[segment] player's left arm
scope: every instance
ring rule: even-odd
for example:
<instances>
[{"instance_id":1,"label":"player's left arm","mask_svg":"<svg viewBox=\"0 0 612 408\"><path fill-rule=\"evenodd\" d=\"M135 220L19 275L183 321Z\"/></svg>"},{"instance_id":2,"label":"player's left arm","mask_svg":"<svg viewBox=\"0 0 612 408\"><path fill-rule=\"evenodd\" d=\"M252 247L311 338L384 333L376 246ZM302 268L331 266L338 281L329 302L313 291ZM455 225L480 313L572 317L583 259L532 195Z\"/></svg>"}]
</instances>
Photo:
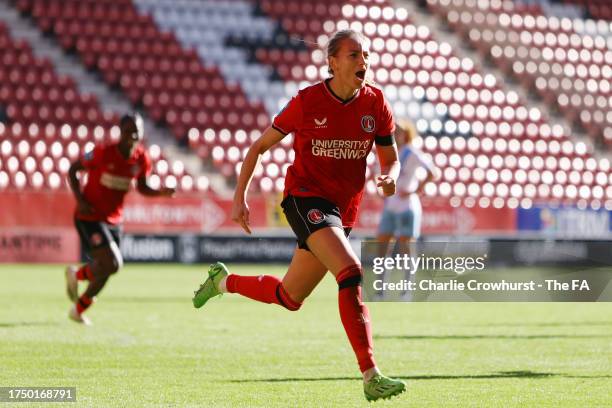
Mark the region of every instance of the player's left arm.
<instances>
[{"instance_id":1,"label":"player's left arm","mask_svg":"<svg viewBox=\"0 0 612 408\"><path fill-rule=\"evenodd\" d=\"M400 172L401 166L399 162L397 147L393 136L395 129L393 115L389 105L381 93L380 99L379 126L375 142L381 170L381 175L377 177L377 187L381 188L384 196L387 197L395 194L397 181Z\"/></svg>"},{"instance_id":2,"label":"player's left arm","mask_svg":"<svg viewBox=\"0 0 612 408\"><path fill-rule=\"evenodd\" d=\"M400 171L400 164L398 158L398 151L395 143L387 145L376 144L376 147L382 174L377 177L377 187L381 187L383 192L384 196L390 196L396 193L396 184Z\"/></svg>"},{"instance_id":3,"label":"player's left arm","mask_svg":"<svg viewBox=\"0 0 612 408\"><path fill-rule=\"evenodd\" d=\"M159 189L155 189L149 186L147 180L147 175L141 175L137 180L137 189L139 193L145 196L154 197L161 197L159 196L167 197L172 197L175 193L175 188L163 187Z\"/></svg>"}]
</instances>

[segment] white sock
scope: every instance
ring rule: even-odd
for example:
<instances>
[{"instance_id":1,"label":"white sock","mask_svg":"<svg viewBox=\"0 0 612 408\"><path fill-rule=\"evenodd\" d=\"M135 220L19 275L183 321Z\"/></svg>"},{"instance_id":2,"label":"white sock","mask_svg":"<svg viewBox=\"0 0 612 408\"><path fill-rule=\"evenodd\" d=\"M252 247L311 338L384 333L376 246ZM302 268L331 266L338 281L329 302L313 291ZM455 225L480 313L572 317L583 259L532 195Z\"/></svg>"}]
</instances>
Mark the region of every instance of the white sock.
<instances>
[{"instance_id":1,"label":"white sock","mask_svg":"<svg viewBox=\"0 0 612 408\"><path fill-rule=\"evenodd\" d=\"M367 383L373 377L378 374L381 374L380 370L375 366L363 372L363 375L364 383Z\"/></svg>"},{"instance_id":2,"label":"white sock","mask_svg":"<svg viewBox=\"0 0 612 408\"><path fill-rule=\"evenodd\" d=\"M218 290L222 293L227 293L227 289L226 284L227 276L223 278L222 279L218 285Z\"/></svg>"}]
</instances>

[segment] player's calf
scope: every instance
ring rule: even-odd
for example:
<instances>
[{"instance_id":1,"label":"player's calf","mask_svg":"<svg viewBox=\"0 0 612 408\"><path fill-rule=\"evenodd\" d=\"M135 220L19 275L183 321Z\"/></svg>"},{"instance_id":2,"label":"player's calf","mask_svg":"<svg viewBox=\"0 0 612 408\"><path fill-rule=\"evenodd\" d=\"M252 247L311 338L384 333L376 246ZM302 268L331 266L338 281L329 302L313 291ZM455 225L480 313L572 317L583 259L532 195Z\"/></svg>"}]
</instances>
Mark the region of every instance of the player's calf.
<instances>
[{"instance_id":1,"label":"player's calf","mask_svg":"<svg viewBox=\"0 0 612 408\"><path fill-rule=\"evenodd\" d=\"M302 305L302 303L293 300L287 292L284 287L282 282L280 282L277 287L276 292L276 296L281 306L285 307L288 311L296 311L300 309Z\"/></svg>"},{"instance_id":2,"label":"player's calf","mask_svg":"<svg viewBox=\"0 0 612 408\"><path fill-rule=\"evenodd\" d=\"M272 303L277 304L291 311L298 311L303 304L292 299L283 286L281 279L272 275L246 276L235 275L231 274L227 278L225 283L228 293L237 293L249 298L265 303L271 304Z\"/></svg>"},{"instance_id":3,"label":"player's calf","mask_svg":"<svg viewBox=\"0 0 612 408\"><path fill-rule=\"evenodd\" d=\"M77 271L77 267L73 265L67 267L65 271L66 287L67 294L69 298L72 302L76 302L78 295L78 284Z\"/></svg>"}]
</instances>

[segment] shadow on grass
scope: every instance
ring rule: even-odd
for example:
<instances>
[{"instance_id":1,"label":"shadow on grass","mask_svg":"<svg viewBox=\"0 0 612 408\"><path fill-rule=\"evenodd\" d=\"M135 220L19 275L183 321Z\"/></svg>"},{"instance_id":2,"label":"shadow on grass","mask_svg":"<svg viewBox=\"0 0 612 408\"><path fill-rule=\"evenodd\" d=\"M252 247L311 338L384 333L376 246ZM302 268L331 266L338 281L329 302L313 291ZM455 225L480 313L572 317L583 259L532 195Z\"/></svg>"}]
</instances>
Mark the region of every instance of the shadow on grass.
<instances>
[{"instance_id":1,"label":"shadow on grass","mask_svg":"<svg viewBox=\"0 0 612 408\"><path fill-rule=\"evenodd\" d=\"M526 371L505 371L496 373L467 375L411 375L407 376L399 375L400 376L391 375L391 377L407 380L438 380L475 379L486 379L509 378L534 378L567 377L563 374ZM361 377L308 377L306 378L278 378L256 379L244 379L220 381L221 382L237 383L282 382L304 382L327 381L350 381L361 380ZM606 376L595 378L608 378Z\"/></svg>"},{"instance_id":2,"label":"shadow on grass","mask_svg":"<svg viewBox=\"0 0 612 408\"><path fill-rule=\"evenodd\" d=\"M586 326L612 326L612 321L582 321L578 322L536 322L522 323L518 322L514 323L497 323L475 324L465 325L472 327L540 327L563 327Z\"/></svg>"},{"instance_id":3,"label":"shadow on grass","mask_svg":"<svg viewBox=\"0 0 612 408\"><path fill-rule=\"evenodd\" d=\"M519 340L523 339L527 340L534 339L582 339L605 338L612 338L612 334L575 335L569 334L553 334L531 335L515 335L493 334L484 334L480 335L382 335L374 336L375 339L411 340L446 340L497 339L515 339Z\"/></svg>"},{"instance_id":4,"label":"shadow on grass","mask_svg":"<svg viewBox=\"0 0 612 408\"><path fill-rule=\"evenodd\" d=\"M33 327L42 326L40 327L49 326L57 326L60 324L59 323L47 321L48 322L0 322L0 328L4 328L25 327Z\"/></svg>"}]
</instances>

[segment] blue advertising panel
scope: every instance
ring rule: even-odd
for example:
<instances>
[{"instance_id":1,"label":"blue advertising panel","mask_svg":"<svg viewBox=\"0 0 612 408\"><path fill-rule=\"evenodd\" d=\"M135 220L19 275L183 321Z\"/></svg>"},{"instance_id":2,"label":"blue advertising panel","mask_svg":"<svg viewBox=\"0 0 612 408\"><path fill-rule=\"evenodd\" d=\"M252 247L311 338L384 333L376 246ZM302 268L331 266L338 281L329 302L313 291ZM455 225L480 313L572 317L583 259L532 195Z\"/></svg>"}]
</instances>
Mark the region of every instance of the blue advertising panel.
<instances>
[{"instance_id":1,"label":"blue advertising panel","mask_svg":"<svg viewBox=\"0 0 612 408\"><path fill-rule=\"evenodd\" d=\"M520 231L537 231L552 235L570 237L606 238L612 236L612 212L604 209L595 210L591 209L579 209L575 207L562 207L554 208L542 206L536 206L528 209L519 208L517 215L517 229Z\"/></svg>"}]
</instances>

